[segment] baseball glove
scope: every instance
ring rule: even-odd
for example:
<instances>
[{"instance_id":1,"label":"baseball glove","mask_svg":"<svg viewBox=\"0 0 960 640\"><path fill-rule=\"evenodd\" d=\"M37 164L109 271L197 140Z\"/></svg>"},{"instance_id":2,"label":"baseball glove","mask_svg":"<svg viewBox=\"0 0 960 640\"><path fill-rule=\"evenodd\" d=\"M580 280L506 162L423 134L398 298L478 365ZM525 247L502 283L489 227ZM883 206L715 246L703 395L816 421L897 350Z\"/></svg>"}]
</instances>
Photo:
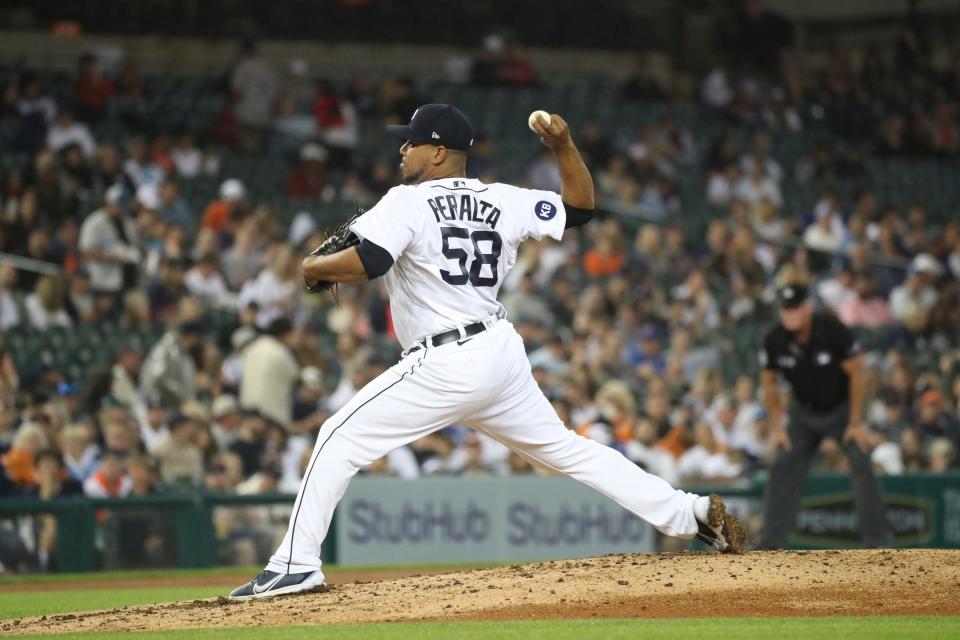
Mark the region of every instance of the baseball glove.
<instances>
[{"instance_id":1,"label":"baseball glove","mask_svg":"<svg viewBox=\"0 0 960 640\"><path fill-rule=\"evenodd\" d=\"M360 238L350 230L350 225L366 211L357 204L355 213L346 221L329 234L322 244L309 255L315 256L320 255L329 255L360 244ZM307 293L319 293L333 290L336 284L331 281L319 280L307 288Z\"/></svg>"}]
</instances>

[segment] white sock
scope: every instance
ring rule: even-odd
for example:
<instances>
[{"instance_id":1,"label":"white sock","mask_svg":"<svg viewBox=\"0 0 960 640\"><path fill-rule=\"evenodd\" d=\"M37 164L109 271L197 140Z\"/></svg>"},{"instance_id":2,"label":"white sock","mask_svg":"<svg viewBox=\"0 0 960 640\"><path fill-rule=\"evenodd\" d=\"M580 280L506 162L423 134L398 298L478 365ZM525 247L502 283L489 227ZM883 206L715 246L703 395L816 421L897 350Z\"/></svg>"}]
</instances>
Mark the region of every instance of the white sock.
<instances>
[{"instance_id":1,"label":"white sock","mask_svg":"<svg viewBox=\"0 0 960 640\"><path fill-rule=\"evenodd\" d=\"M694 502L693 508L696 519L704 523L708 523L708 514L710 502L708 496L699 496Z\"/></svg>"}]
</instances>

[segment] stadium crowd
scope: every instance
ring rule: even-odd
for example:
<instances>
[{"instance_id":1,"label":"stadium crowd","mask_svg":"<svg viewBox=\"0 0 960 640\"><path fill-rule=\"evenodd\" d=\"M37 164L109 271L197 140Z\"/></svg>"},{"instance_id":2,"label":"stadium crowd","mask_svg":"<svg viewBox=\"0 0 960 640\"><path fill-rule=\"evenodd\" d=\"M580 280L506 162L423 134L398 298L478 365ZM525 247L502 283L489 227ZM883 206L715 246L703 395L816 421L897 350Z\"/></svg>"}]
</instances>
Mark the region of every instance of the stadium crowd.
<instances>
[{"instance_id":1,"label":"stadium crowd","mask_svg":"<svg viewBox=\"0 0 960 640\"><path fill-rule=\"evenodd\" d=\"M0 116L15 132L12 147L30 160L5 172L0 189L0 252L57 265L59 276L0 264L0 496L125 496L179 490L261 493L296 490L317 431L326 418L397 357L383 283L341 288L338 300L305 296L298 261L323 239L311 214L298 214L285 229L240 179L221 175L221 161L231 154L267 153L289 168L285 189L291 197L373 202L394 183L392 160L363 157L360 124L405 120L422 99L408 79L358 80L346 88L312 80L305 62L292 61L286 74L277 73L247 42L226 81L225 106L213 130L154 131L143 118L146 96L134 64L105 76L93 56L85 56L64 95L48 95L35 75L25 71L5 84ZM856 72L842 56L833 56L819 75L791 85L739 67L719 68L705 75L699 100L732 130L753 132L744 146L735 135L699 140L669 115L649 123L635 140L613 141L598 123L584 123L576 138L593 171L602 202L639 206L647 222L611 216L569 233L563 242L527 243L502 288L501 299L525 339L536 378L568 427L624 452L633 461L673 482L728 481L749 475L770 460L766 418L758 397L754 365L732 372L724 360L758 347L763 328L776 318L773 291L784 282L809 282L822 308L868 336L867 414L874 436L873 460L880 473L943 472L957 466L960 443L960 223L937 225L923 203L882 201L865 177L865 158L882 154L955 155L959 149L956 119L960 61L939 76L906 52L893 69L869 56ZM408 478L426 474L542 473L492 440L455 425L394 452L366 471ZM16 364L12 355L23 332L73 331L104 324L127 328L165 327L161 338L146 348L123 344L110 354L110 367L75 380L43 360ZM787 167L771 152L770 135L782 128L802 130L809 113L819 113L838 136ZM679 175L702 170L711 220L703 238L688 235ZM622 87L623 99L668 103L677 96L641 64ZM472 176L516 182L498 171L496 141L482 138L469 168ZM198 176L223 177L218 198L193 211L180 189ZM811 183L823 194L811 211L791 210L781 190L786 180ZM542 157L530 165L526 185L557 189L557 168ZM126 133L122 147L95 137L98 123L117 123ZM846 459L828 442L819 467L839 470ZM230 310L226 332L210 327L209 310ZM906 82L919 98L916 103L896 102ZM857 101L867 94L884 105L869 109ZM501 78L521 66L511 57Z\"/></svg>"}]
</instances>

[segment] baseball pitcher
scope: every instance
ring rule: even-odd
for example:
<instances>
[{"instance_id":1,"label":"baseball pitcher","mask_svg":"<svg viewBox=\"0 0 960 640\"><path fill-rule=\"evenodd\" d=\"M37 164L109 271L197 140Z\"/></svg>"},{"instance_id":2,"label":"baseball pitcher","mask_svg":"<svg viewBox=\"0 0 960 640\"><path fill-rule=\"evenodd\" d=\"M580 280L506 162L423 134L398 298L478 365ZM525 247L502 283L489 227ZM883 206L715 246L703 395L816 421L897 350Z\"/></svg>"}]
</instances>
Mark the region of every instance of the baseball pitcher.
<instances>
[{"instance_id":1,"label":"baseball pitcher","mask_svg":"<svg viewBox=\"0 0 960 640\"><path fill-rule=\"evenodd\" d=\"M741 552L745 531L716 495L702 497L672 488L666 481L643 471L615 450L576 434L563 424L533 378L522 341L497 300L498 289L516 260L520 243L528 239L561 238L565 229L588 223L595 207L593 181L561 116L531 118L531 127L557 159L562 180L561 194L496 183L488 185L465 177L467 154L473 141L473 128L463 112L448 104L428 104L417 109L408 125L390 125L388 132L405 140L400 150L402 185L392 188L373 208L356 217L302 263L306 285L313 291L385 277L397 336L404 350L401 360L370 383L322 426L294 506L287 533L263 572L231 593L231 598L246 599L309 591L324 584L320 551L335 508L355 473L393 450L451 424L465 424L500 441L531 461L568 475L592 487L668 535L684 538L698 537L720 551Z\"/></svg>"}]
</instances>

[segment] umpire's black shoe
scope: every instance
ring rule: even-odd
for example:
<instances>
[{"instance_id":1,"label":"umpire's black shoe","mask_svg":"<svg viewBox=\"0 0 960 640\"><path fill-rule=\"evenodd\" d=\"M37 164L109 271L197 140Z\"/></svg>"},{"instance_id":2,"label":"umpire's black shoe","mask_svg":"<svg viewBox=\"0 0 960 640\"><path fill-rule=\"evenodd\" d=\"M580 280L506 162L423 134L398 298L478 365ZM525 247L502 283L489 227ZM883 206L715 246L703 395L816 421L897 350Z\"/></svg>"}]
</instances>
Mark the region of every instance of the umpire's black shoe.
<instances>
[{"instance_id":1,"label":"umpire's black shoe","mask_svg":"<svg viewBox=\"0 0 960 640\"><path fill-rule=\"evenodd\" d=\"M699 530L695 537L720 552L740 554L744 551L746 535L745 529L736 517L727 513L723 499L713 493L709 497L709 505L706 523L697 519Z\"/></svg>"},{"instance_id":2,"label":"umpire's black shoe","mask_svg":"<svg viewBox=\"0 0 960 640\"><path fill-rule=\"evenodd\" d=\"M324 576L321 570L296 574L282 574L265 570L249 582L237 588L230 593L229 598L236 600L245 600L311 591L325 586Z\"/></svg>"}]
</instances>

